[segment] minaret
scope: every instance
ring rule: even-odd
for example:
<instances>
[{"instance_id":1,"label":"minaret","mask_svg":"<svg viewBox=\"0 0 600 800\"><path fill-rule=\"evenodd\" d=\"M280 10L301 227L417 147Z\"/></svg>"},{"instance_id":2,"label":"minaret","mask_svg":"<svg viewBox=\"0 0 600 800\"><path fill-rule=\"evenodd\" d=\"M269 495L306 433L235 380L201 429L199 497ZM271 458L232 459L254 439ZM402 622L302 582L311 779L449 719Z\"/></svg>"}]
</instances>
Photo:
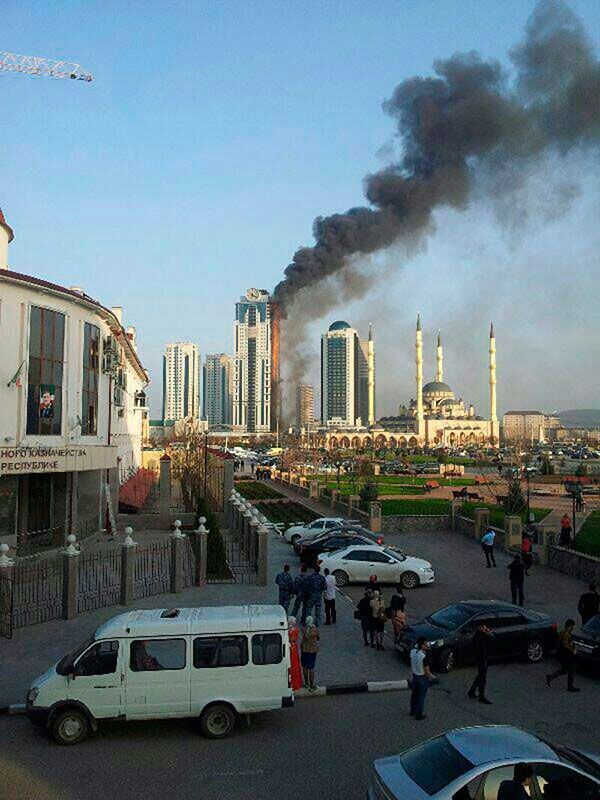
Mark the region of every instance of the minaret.
<instances>
[{"instance_id":1,"label":"minaret","mask_svg":"<svg viewBox=\"0 0 600 800\"><path fill-rule=\"evenodd\" d=\"M415 346L416 352L416 400L417 404L416 419L421 422L424 418L423 411L423 366L422 343L422 334L420 316L418 313L417 317Z\"/></svg>"},{"instance_id":2,"label":"minaret","mask_svg":"<svg viewBox=\"0 0 600 800\"><path fill-rule=\"evenodd\" d=\"M369 324L368 344L367 355L368 379L368 422L369 426L374 425L375 421L375 363L374 344L372 334L372 325Z\"/></svg>"},{"instance_id":3,"label":"minaret","mask_svg":"<svg viewBox=\"0 0 600 800\"><path fill-rule=\"evenodd\" d=\"M0 208L0 270L8 270L8 245L14 238L13 231L6 221L2 211Z\"/></svg>"},{"instance_id":4,"label":"minaret","mask_svg":"<svg viewBox=\"0 0 600 800\"><path fill-rule=\"evenodd\" d=\"M496 386L496 350L494 328L492 322L490 329L490 342L489 353L490 357L489 362L489 371L490 375L489 379L490 389L490 419L492 423L497 423L497 409Z\"/></svg>"},{"instance_id":5,"label":"minaret","mask_svg":"<svg viewBox=\"0 0 600 800\"><path fill-rule=\"evenodd\" d=\"M438 331L437 350L437 363L436 382L443 382L443 354L441 338L441 331Z\"/></svg>"}]
</instances>

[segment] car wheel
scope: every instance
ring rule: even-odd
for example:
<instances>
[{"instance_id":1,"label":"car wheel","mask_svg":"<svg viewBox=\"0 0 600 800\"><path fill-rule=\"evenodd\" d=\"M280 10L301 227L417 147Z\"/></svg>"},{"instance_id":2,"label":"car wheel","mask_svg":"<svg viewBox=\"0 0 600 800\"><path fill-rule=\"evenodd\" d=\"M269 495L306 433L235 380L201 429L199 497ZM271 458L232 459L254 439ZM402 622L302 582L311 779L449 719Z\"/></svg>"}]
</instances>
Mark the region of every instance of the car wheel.
<instances>
[{"instance_id":1,"label":"car wheel","mask_svg":"<svg viewBox=\"0 0 600 800\"><path fill-rule=\"evenodd\" d=\"M225 738L231 734L235 726L236 717L234 711L228 706L221 703L217 703L206 708L202 713L200 717L200 724L203 735L212 739L220 739Z\"/></svg>"},{"instance_id":2,"label":"car wheel","mask_svg":"<svg viewBox=\"0 0 600 800\"><path fill-rule=\"evenodd\" d=\"M538 640L534 639L528 643L525 654L526 660L530 663L537 663L543 660L544 656L544 649L542 643Z\"/></svg>"},{"instance_id":3,"label":"car wheel","mask_svg":"<svg viewBox=\"0 0 600 800\"><path fill-rule=\"evenodd\" d=\"M336 585L339 587L343 587L348 585L349 581L349 576L345 571L341 570L334 570L333 575L336 581Z\"/></svg>"},{"instance_id":4,"label":"car wheel","mask_svg":"<svg viewBox=\"0 0 600 800\"><path fill-rule=\"evenodd\" d=\"M401 585L405 589L414 589L418 587L420 582L418 577L416 573L409 571L402 573L400 580Z\"/></svg>"},{"instance_id":5,"label":"car wheel","mask_svg":"<svg viewBox=\"0 0 600 800\"><path fill-rule=\"evenodd\" d=\"M450 648L446 648L438 655L437 664L439 671L446 674L451 672L455 666L456 662L455 652Z\"/></svg>"},{"instance_id":6,"label":"car wheel","mask_svg":"<svg viewBox=\"0 0 600 800\"><path fill-rule=\"evenodd\" d=\"M50 733L52 738L57 744L66 746L76 744L82 742L88 735L90 728L90 724L86 714L75 708L67 709L57 714L53 719L50 726Z\"/></svg>"}]
</instances>

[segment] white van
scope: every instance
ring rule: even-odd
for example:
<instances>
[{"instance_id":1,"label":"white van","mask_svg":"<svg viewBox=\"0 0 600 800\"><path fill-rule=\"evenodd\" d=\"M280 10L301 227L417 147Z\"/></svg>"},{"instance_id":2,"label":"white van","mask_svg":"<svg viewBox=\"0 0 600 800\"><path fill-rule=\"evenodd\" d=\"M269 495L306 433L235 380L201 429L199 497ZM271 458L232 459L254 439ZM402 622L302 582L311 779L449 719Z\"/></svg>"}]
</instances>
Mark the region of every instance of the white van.
<instances>
[{"instance_id":1,"label":"white van","mask_svg":"<svg viewBox=\"0 0 600 800\"><path fill-rule=\"evenodd\" d=\"M33 724L46 727L56 743L66 745L80 742L105 719L136 720L187 717L198 718L202 732L210 738L224 738L232 732L237 716L293 706L287 620L283 607L272 605L136 610L116 616L98 628L91 638L33 682L27 696L27 714Z\"/></svg>"}]
</instances>

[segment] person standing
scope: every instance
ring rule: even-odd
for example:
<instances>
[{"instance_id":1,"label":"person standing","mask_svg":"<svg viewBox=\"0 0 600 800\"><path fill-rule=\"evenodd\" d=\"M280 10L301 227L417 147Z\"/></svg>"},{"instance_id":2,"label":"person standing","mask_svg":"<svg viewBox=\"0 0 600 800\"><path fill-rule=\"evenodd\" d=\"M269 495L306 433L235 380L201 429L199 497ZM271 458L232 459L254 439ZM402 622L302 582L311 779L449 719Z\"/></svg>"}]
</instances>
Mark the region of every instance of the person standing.
<instances>
[{"instance_id":1,"label":"person standing","mask_svg":"<svg viewBox=\"0 0 600 800\"><path fill-rule=\"evenodd\" d=\"M369 587L372 593L378 591L381 595L381 586L377 577L377 575L373 574L369 577Z\"/></svg>"},{"instance_id":2,"label":"person standing","mask_svg":"<svg viewBox=\"0 0 600 800\"><path fill-rule=\"evenodd\" d=\"M374 632L372 622L371 602L373 595L369 587L365 587L363 596L357 605L357 612L360 620L364 644L365 647L369 646L369 642L374 647Z\"/></svg>"},{"instance_id":3,"label":"person standing","mask_svg":"<svg viewBox=\"0 0 600 800\"><path fill-rule=\"evenodd\" d=\"M567 548L571 546L571 534L572 532L571 521L569 516L566 512L561 519L561 527L559 541L559 546Z\"/></svg>"},{"instance_id":4,"label":"person standing","mask_svg":"<svg viewBox=\"0 0 600 800\"><path fill-rule=\"evenodd\" d=\"M370 604L372 616L372 627L374 634L374 642L371 646L375 646L378 651L384 651L383 641L386 617L385 614L385 607L380 595L379 591L374 591L372 600Z\"/></svg>"},{"instance_id":5,"label":"person standing","mask_svg":"<svg viewBox=\"0 0 600 800\"><path fill-rule=\"evenodd\" d=\"M302 687L303 682L299 651L298 648L299 630L295 618L291 615L288 620L289 624L288 632L290 647L290 675L291 687L293 691L297 691Z\"/></svg>"},{"instance_id":6,"label":"person standing","mask_svg":"<svg viewBox=\"0 0 600 800\"><path fill-rule=\"evenodd\" d=\"M314 623L318 629L322 620L323 603L323 594L326 587L325 578L320 572L320 567L318 564L313 567L313 573L306 578L304 584L305 598L302 615L302 623L306 621L308 615L312 615L314 610Z\"/></svg>"},{"instance_id":7,"label":"person standing","mask_svg":"<svg viewBox=\"0 0 600 800\"><path fill-rule=\"evenodd\" d=\"M336 603L336 596L337 586L336 581L333 575L331 575L329 569L325 567L324 574L325 581L324 600L326 625L336 624L337 620Z\"/></svg>"},{"instance_id":8,"label":"person standing","mask_svg":"<svg viewBox=\"0 0 600 800\"><path fill-rule=\"evenodd\" d=\"M496 564L494 550L495 532L489 527L482 537L481 542L482 549L485 555L487 568L496 567Z\"/></svg>"},{"instance_id":9,"label":"person standing","mask_svg":"<svg viewBox=\"0 0 600 800\"><path fill-rule=\"evenodd\" d=\"M567 690L570 692L580 692L579 688L574 686L574 657L575 653L572 634L576 622L572 619L567 619L563 630L559 636L559 642L556 653L556 657L561 667L556 671L546 676L546 681L549 688L554 679L563 675L567 675Z\"/></svg>"},{"instance_id":10,"label":"person standing","mask_svg":"<svg viewBox=\"0 0 600 800\"><path fill-rule=\"evenodd\" d=\"M525 575L529 576L529 570L533 564L532 539L528 533L524 533L522 538L521 555L525 571Z\"/></svg>"},{"instance_id":11,"label":"person standing","mask_svg":"<svg viewBox=\"0 0 600 800\"><path fill-rule=\"evenodd\" d=\"M390 603L390 616L392 623L395 639L399 638L406 623L405 607L406 605L406 598L401 584L397 584L395 593L392 597Z\"/></svg>"},{"instance_id":12,"label":"person standing","mask_svg":"<svg viewBox=\"0 0 600 800\"><path fill-rule=\"evenodd\" d=\"M594 583L590 583L588 592L583 593L579 599L578 606L578 612L581 617L581 623L583 627L591 618L600 613L600 594L598 594L596 584Z\"/></svg>"},{"instance_id":13,"label":"person standing","mask_svg":"<svg viewBox=\"0 0 600 800\"><path fill-rule=\"evenodd\" d=\"M287 615L289 612L289 606L294 593L294 582L292 577L290 574L290 568L289 564L285 564L282 572L277 575L275 579L275 582L279 590L279 603L284 609Z\"/></svg>"},{"instance_id":14,"label":"person standing","mask_svg":"<svg viewBox=\"0 0 600 800\"><path fill-rule=\"evenodd\" d=\"M508 566L512 600L512 604L517 604L522 607L524 604L524 586L525 568L520 554L515 554L512 560Z\"/></svg>"},{"instance_id":15,"label":"person standing","mask_svg":"<svg viewBox=\"0 0 600 800\"><path fill-rule=\"evenodd\" d=\"M468 693L468 697L472 699L478 698L479 702L490 706L491 702L485 695L487 678L489 641L493 634L483 621L477 624L476 632L473 637L472 642L476 660L477 673L472 685Z\"/></svg>"},{"instance_id":16,"label":"person standing","mask_svg":"<svg viewBox=\"0 0 600 800\"><path fill-rule=\"evenodd\" d=\"M424 708L425 710L425 701L430 681L433 677L430 670L427 653L429 646L425 638L419 636L415 647L410 654L410 658L412 677L412 686L410 704L410 714L418 720L425 719Z\"/></svg>"},{"instance_id":17,"label":"person standing","mask_svg":"<svg viewBox=\"0 0 600 800\"><path fill-rule=\"evenodd\" d=\"M318 628L314 623L313 617L309 615L304 626L301 644L301 662L304 684L310 691L315 691L317 687L314 680L319 638L320 638Z\"/></svg>"},{"instance_id":18,"label":"person standing","mask_svg":"<svg viewBox=\"0 0 600 800\"><path fill-rule=\"evenodd\" d=\"M305 581L307 578L307 568L305 564L301 564L300 569L300 573L294 578L294 592L295 598L294 605L292 609L292 615L297 619L300 608L305 602L306 598L305 585Z\"/></svg>"}]
</instances>

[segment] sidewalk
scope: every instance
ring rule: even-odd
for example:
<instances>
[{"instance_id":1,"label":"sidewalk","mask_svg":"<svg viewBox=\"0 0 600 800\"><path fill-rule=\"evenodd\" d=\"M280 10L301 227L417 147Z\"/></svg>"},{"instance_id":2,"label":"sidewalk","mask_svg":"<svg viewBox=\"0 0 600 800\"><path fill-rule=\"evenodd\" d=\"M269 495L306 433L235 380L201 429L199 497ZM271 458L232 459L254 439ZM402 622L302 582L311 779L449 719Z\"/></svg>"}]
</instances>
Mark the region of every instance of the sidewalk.
<instances>
[{"instance_id":1,"label":"sidewalk","mask_svg":"<svg viewBox=\"0 0 600 800\"><path fill-rule=\"evenodd\" d=\"M164 594L137 600L130 607L112 606L81 614L73 620L57 620L14 630L12 640L0 639L0 707L23 701L31 680L42 673L63 656L91 635L100 624L118 614L140 608L161 608L179 606L203 606L277 603L277 589L273 580L284 564L290 562L294 575L297 560L289 546L272 532L269 538L268 586L264 588L245 584L230 585L210 584L202 588L192 587L179 594ZM321 628L321 644L316 673L318 685L371 681L403 680L407 678L407 668L397 660L391 645L383 654L363 646L359 623L353 619L353 606L351 598L340 594L337 601L338 613L338 625ZM134 532L134 539L140 542L149 540L151 536L163 537L165 532Z\"/></svg>"}]
</instances>

